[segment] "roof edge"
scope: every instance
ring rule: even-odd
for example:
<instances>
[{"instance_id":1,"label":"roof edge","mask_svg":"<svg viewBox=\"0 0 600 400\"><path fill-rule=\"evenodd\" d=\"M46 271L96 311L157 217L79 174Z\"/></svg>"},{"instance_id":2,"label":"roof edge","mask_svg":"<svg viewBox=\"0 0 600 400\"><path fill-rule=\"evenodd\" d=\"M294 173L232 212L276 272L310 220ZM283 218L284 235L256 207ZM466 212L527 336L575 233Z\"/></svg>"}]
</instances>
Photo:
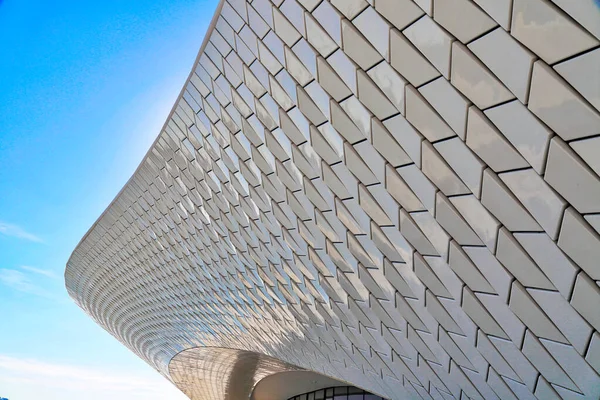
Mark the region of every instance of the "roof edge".
<instances>
[{"instance_id":1,"label":"roof edge","mask_svg":"<svg viewBox=\"0 0 600 400\"><path fill-rule=\"evenodd\" d=\"M192 65L189 73L166 119L157 136L150 146L134 172L109 204L83 236L72 251L67 261L63 275L65 285L68 293L67 271L74 254L81 245L96 227L100 221L121 195L136 175L154 147L160 138L162 133L171 119L176 109L195 70L195 66L198 65L200 59L210 39L210 36L215 27L222 10L225 0L220 0L216 8L213 16L204 36L202 44Z\"/></svg>"}]
</instances>

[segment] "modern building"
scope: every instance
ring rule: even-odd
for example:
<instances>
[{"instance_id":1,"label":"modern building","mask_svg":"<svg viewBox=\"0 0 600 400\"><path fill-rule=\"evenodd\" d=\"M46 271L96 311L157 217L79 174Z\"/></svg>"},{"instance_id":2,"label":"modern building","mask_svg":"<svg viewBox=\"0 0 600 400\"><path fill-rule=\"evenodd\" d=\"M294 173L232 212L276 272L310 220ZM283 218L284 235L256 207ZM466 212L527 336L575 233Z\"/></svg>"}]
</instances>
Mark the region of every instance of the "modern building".
<instances>
[{"instance_id":1,"label":"modern building","mask_svg":"<svg viewBox=\"0 0 600 400\"><path fill-rule=\"evenodd\" d=\"M100 325L195 400L376 399L599 399L600 391L600 8L590 0L225 0L220 3L192 71L166 123L135 174L75 249L65 271L66 286L73 300Z\"/></svg>"}]
</instances>

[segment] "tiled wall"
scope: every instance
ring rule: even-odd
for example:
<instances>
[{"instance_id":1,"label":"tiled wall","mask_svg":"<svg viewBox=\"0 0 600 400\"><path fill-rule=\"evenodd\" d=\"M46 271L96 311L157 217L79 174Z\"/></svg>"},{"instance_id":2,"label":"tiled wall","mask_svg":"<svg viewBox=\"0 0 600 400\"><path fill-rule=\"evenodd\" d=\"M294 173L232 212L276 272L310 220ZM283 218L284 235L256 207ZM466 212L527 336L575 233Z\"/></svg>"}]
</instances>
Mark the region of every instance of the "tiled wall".
<instances>
[{"instance_id":1,"label":"tiled wall","mask_svg":"<svg viewBox=\"0 0 600 400\"><path fill-rule=\"evenodd\" d=\"M108 331L167 376L170 359L180 351L200 345L252 351L350 383L389 399L599 399L600 387L600 7L593 0L225 0L200 58L166 126L130 182L78 247L66 267L67 288L77 303ZM216 400L227 398L205 394L193 398Z\"/></svg>"}]
</instances>

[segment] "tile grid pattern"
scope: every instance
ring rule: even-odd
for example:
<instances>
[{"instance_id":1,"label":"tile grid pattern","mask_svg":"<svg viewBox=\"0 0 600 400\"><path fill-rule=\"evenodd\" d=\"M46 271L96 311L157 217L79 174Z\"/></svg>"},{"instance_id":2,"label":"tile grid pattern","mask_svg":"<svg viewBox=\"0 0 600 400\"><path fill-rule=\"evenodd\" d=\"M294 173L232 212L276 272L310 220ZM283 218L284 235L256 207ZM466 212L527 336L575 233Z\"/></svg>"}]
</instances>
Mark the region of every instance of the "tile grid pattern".
<instances>
[{"instance_id":1,"label":"tile grid pattern","mask_svg":"<svg viewBox=\"0 0 600 400\"><path fill-rule=\"evenodd\" d=\"M542 0L225 0L206 46L167 124L135 175L75 250L65 272L67 288L79 306L122 342L168 377L168 363L177 352L196 346L216 346L252 351L339 379L392 399L598 398L600 394L600 177L600 11L594 1Z\"/></svg>"}]
</instances>

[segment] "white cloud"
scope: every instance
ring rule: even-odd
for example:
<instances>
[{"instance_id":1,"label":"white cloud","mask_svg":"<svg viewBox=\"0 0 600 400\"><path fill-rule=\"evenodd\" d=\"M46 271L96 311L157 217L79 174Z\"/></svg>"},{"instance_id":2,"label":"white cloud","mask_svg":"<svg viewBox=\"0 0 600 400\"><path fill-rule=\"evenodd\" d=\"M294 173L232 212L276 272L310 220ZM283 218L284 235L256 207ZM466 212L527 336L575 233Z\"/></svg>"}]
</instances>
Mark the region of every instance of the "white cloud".
<instances>
[{"instance_id":1,"label":"white cloud","mask_svg":"<svg viewBox=\"0 0 600 400\"><path fill-rule=\"evenodd\" d=\"M29 232L17 225L7 223L0 221L0 234L6 236L13 237L30 241L41 243L44 241L37 236Z\"/></svg>"},{"instance_id":2,"label":"white cloud","mask_svg":"<svg viewBox=\"0 0 600 400\"><path fill-rule=\"evenodd\" d=\"M59 277L52 271L44 269L28 266L21 266L20 268L27 271L40 275L50 278L55 279Z\"/></svg>"},{"instance_id":3,"label":"white cloud","mask_svg":"<svg viewBox=\"0 0 600 400\"><path fill-rule=\"evenodd\" d=\"M48 291L32 282L26 274L18 270L10 269L0 269L0 283L14 290L38 296L42 297L51 298L55 297Z\"/></svg>"},{"instance_id":4,"label":"white cloud","mask_svg":"<svg viewBox=\"0 0 600 400\"><path fill-rule=\"evenodd\" d=\"M107 371L74 365L51 363L33 359L19 358L0 354L0 386L4 392L0 394L9 398L19 398L24 400L37 398L86 399L99 399L126 400L143 399L147 400L170 399L188 399L164 378L157 375L153 377L111 371Z\"/></svg>"}]
</instances>

